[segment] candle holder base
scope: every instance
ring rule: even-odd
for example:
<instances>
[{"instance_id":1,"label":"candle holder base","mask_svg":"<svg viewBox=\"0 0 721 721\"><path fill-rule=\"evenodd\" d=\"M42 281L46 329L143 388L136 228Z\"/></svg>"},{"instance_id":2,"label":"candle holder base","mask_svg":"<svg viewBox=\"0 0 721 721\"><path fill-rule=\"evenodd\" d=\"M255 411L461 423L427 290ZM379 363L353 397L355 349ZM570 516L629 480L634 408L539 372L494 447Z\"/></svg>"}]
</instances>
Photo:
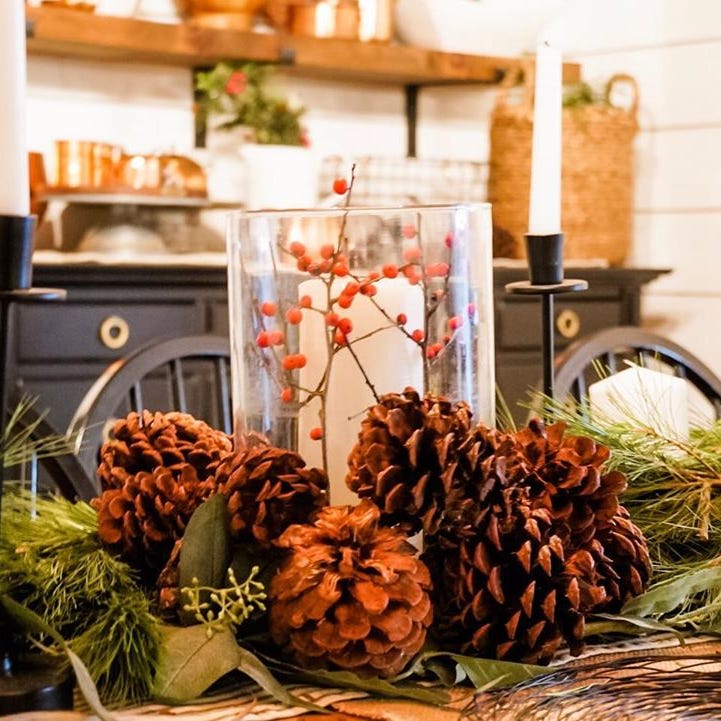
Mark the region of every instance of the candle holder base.
<instances>
[{"instance_id":1,"label":"candle holder base","mask_svg":"<svg viewBox=\"0 0 721 721\"><path fill-rule=\"evenodd\" d=\"M32 259L35 216L0 215L0 505L5 480L4 443L8 412L8 370L10 366L10 349L14 346L13 327L15 318L11 311L14 304L65 300L65 290L32 287ZM0 611L0 715L39 710L73 709L74 676L67 666L38 653L15 654L16 636L13 632L11 620L4 611Z\"/></svg>"},{"instance_id":2,"label":"candle holder base","mask_svg":"<svg viewBox=\"0 0 721 721\"><path fill-rule=\"evenodd\" d=\"M529 270L529 276L531 284L539 286L546 286L557 285L563 282L563 255L564 237L562 233L541 235L531 234L525 234L525 244Z\"/></svg>"},{"instance_id":3,"label":"candle holder base","mask_svg":"<svg viewBox=\"0 0 721 721\"><path fill-rule=\"evenodd\" d=\"M555 295L584 291L589 287L587 281L579 279L562 279L558 282L537 284L532 281L520 281L507 284L504 289L510 294L523 295L536 295L542 297L542 348L543 386L545 395L552 399L554 394L554 376L553 369L555 352L554 351L554 319L553 300ZM560 273L563 275L562 264Z\"/></svg>"}]
</instances>

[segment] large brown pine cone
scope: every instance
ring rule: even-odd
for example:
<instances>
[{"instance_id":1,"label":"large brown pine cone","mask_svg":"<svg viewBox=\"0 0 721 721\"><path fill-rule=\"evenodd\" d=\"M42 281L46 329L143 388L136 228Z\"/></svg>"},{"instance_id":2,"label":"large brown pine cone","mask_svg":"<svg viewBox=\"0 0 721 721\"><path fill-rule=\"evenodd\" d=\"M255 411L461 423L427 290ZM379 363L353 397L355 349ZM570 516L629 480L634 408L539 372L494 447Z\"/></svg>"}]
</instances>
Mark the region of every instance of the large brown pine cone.
<instances>
[{"instance_id":1,"label":"large brown pine cone","mask_svg":"<svg viewBox=\"0 0 721 721\"><path fill-rule=\"evenodd\" d=\"M428 395L423 399L410 387L401 394L385 394L376 405L370 408L362 423L357 442L349 456L346 484L362 498L370 498L382 509L384 522L392 525L400 522L415 531L422 529L431 535L438 529L448 488L444 486L443 470L447 465L447 457L462 441L470 428L471 412L465 403L452 404L447 400Z\"/></svg>"},{"instance_id":2,"label":"large brown pine cone","mask_svg":"<svg viewBox=\"0 0 721 721\"><path fill-rule=\"evenodd\" d=\"M214 490L211 481L201 482L194 467L186 463L177 471L158 466L151 472L141 471L129 476L120 488L109 488L92 502L98 513L98 534L104 544L132 566L140 570L145 582L153 584L166 563L176 541L181 538L193 512Z\"/></svg>"},{"instance_id":3,"label":"large brown pine cone","mask_svg":"<svg viewBox=\"0 0 721 721\"><path fill-rule=\"evenodd\" d=\"M122 488L129 477L141 471L151 472L158 467L169 468L176 476L186 462L192 466L201 480L211 475L219 460L232 451L232 442L228 435L212 428L202 420L198 420L188 414L176 412L163 413L144 410L141 415L132 411L127 417L116 422L109 440L101 447L98 474L103 488Z\"/></svg>"},{"instance_id":4,"label":"large brown pine cone","mask_svg":"<svg viewBox=\"0 0 721 721\"><path fill-rule=\"evenodd\" d=\"M279 538L278 545L290 549L291 554L271 584L270 628L274 641L291 652L301 664L311 666L331 666L371 675L391 676L399 673L422 647L432 618L432 608L429 596L430 578L427 567L416 557L413 548L399 529L379 527L380 511L371 501L364 500L355 508L337 506L323 509L313 525L293 525Z\"/></svg>"},{"instance_id":5,"label":"large brown pine cone","mask_svg":"<svg viewBox=\"0 0 721 721\"><path fill-rule=\"evenodd\" d=\"M444 643L468 653L527 662L548 662L564 639L574 652L581 650L586 615L594 612L618 610L625 600L644 591L651 570L645 540L618 502L618 496L625 488L625 478L619 472L602 473L608 450L584 437L565 437L563 423L546 427L539 421L532 421L529 427L511 435L478 427L467 439L454 472L464 478L465 485L458 483L447 507L443 527L424 555L434 578L439 636Z\"/></svg>"},{"instance_id":6,"label":"large brown pine cone","mask_svg":"<svg viewBox=\"0 0 721 721\"><path fill-rule=\"evenodd\" d=\"M240 539L257 541L266 546L275 539L291 524L310 522L327 502L328 478L323 470L316 468L307 468L304 460L295 452L270 446L258 445L230 456L220 463L215 474L214 482L219 491L227 498L231 532Z\"/></svg>"}]
</instances>

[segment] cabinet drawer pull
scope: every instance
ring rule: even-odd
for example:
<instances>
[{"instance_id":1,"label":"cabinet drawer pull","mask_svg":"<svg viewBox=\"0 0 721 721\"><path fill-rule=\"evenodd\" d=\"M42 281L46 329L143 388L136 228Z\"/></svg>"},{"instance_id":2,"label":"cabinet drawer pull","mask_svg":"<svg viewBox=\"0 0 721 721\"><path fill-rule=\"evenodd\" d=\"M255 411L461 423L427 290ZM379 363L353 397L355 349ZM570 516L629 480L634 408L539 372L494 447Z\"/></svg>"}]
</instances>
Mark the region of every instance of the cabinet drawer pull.
<instances>
[{"instance_id":1,"label":"cabinet drawer pull","mask_svg":"<svg viewBox=\"0 0 721 721\"><path fill-rule=\"evenodd\" d=\"M577 312L570 309L565 309L559 313L556 319L556 327L561 336L567 339L571 339L576 337L579 334L581 326L581 321Z\"/></svg>"},{"instance_id":2,"label":"cabinet drawer pull","mask_svg":"<svg viewBox=\"0 0 721 721\"><path fill-rule=\"evenodd\" d=\"M126 320L119 316L112 315L105 318L101 323L99 327L99 336L103 345L109 349L116 350L123 348L128 342L130 335L130 329Z\"/></svg>"}]
</instances>

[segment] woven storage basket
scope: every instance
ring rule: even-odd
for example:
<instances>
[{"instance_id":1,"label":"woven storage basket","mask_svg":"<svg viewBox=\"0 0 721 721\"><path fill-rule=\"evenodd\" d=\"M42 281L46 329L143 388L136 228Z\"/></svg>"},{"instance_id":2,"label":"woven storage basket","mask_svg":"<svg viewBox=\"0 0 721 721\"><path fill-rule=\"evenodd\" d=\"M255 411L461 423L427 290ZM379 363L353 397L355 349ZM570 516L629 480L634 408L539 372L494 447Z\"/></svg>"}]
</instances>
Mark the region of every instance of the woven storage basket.
<instances>
[{"instance_id":1,"label":"woven storage basket","mask_svg":"<svg viewBox=\"0 0 721 721\"><path fill-rule=\"evenodd\" d=\"M614 75L606 86L606 100L610 98L615 84L623 82L633 89L633 101L628 109L605 104L563 108L562 176L562 227L565 239L565 259L603 259L614 265L623 263L631 243L633 215L633 141L637 128L638 91L635 81L628 75ZM524 235L527 231L532 143L532 82L527 72L522 101L516 105L509 102L510 82L501 87L491 122L491 141L489 187L488 197L493 207L494 231L494 256L524 257Z\"/></svg>"}]
</instances>

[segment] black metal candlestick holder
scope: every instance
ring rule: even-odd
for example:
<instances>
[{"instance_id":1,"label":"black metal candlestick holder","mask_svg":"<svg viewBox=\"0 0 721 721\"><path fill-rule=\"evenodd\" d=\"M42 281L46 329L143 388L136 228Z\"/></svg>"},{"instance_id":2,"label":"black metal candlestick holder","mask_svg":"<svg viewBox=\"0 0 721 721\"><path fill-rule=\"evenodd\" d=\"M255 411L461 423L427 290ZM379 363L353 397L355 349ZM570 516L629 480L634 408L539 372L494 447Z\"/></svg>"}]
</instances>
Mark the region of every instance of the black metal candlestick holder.
<instances>
[{"instance_id":1,"label":"black metal candlestick holder","mask_svg":"<svg viewBox=\"0 0 721 721\"><path fill-rule=\"evenodd\" d=\"M9 374L11 351L14 341L14 321L13 306L18 303L43 302L65 300L65 290L32 287L32 258L35 216L0 215L0 524L2 516L2 495L6 474L5 459L6 455L9 388ZM0 715L36 710L72 709L73 676L70 672L36 653L24 655L15 654L11 624L4 614L0 611Z\"/></svg>"},{"instance_id":2,"label":"black metal candlestick holder","mask_svg":"<svg viewBox=\"0 0 721 721\"><path fill-rule=\"evenodd\" d=\"M540 296L542 301L542 357L544 394L552 398L554 394L554 297L559 294L582 291L588 289L588 284L585 280L575 279L564 279L563 258L563 233L543 235L527 234L525 238L529 273L529 280L510 283L505 286L506 291L511 294Z\"/></svg>"}]
</instances>

